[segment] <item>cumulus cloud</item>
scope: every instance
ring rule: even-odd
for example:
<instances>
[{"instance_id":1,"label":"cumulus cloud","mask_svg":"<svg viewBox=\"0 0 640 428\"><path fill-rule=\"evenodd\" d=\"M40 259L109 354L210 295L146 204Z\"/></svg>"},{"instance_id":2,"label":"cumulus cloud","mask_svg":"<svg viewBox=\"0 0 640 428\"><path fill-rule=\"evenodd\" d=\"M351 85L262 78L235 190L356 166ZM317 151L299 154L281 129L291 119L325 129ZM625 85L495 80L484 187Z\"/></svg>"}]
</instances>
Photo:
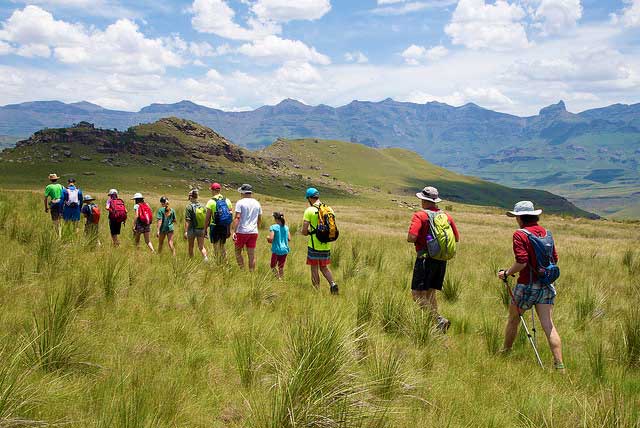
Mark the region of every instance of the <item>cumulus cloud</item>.
<instances>
[{"instance_id":1,"label":"cumulus cloud","mask_svg":"<svg viewBox=\"0 0 640 428\"><path fill-rule=\"evenodd\" d=\"M444 57L448 54L448 50L444 46L440 45L429 48L413 44L403 51L401 54L407 64L412 65L418 65L426 60L434 61Z\"/></svg>"},{"instance_id":2,"label":"cumulus cloud","mask_svg":"<svg viewBox=\"0 0 640 428\"><path fill-rule=\"evenodd\" d=\"M193 15L191 22L194 28L199 32L215 34L222 37L235 40L253 40L281 32L281 27L273 22L267 21L261 21L254 17L249 18L246 28L235 22L235 11L223 0L194 0L190 10Z\"/></svg>"},{"instance_id":3,"label":"cumulus cloud","mask_svg":"<svg viewBox=\"0 0 640 428\"><path fill-rule=\"evenodd\" d=\"M535 21L535 26L541 29L544 35L550 35L561 34L575 27L578 21L582 16L582 6L580 0L535 0L536 7L532 14Z\"/></svg>"},{"instance_id":4,"label":"cumulus cloud","mask_svg":"<svg viewBox=\"0 0 640 428\"><path fill-rule=\"evenodd\" d=\"M355 51L351 52L348 52L344 54L344 58L346 62L356 63L361 64L367 63L369 61L367 56L363 53L360 51Z\"/></svg>"},{"instance_id":5,"label":"cumulus cloud","mask_svg":"<svg viewBox=\"0 0 640 428\"><path fill-rule=\"evenodd\" d=\"M627 6L622 10L620 14L613 14L611 15L613 23L617 24L621 24L627 27L640 27L640 0L623 0Z\"/></svg>"},{"instance_id":6,"label":"cumulus cloud","mask_svg":"<svg viewBox=\"0 0 640 428\"><path fill-rule=\"evenodd\" d=\"M454 106L460 106L471 102L484 107L500 109L504 108L513 104L512 100L495 87L490 87L486 88L466 88L461 91L456 91L451 94L445 95L435 95L419 91L412 92L402 99L405 101L419 103L425 103L435 101L448 104Z\"/></svg>"},{"instance_id":7,"label":"cumulus cloud","mask_svg":"<svg viewBox=\"0 0 640 428\"><path fill-rule=\"evenodd\" d=\"M35 56L48 57L52 54L62 63L83 65L90 67L127 73L163 72L166 67L179 67L185 62L180 56L168 48L162 40L145 38L135 23L126 19L121 19L107 27L104 31L86 28L79 24L73 24L54 19L52 14L36 6L28 6L22 10L17 10L4 22L0 35L0 40L15 46L15 53L22 56L31 57Z\"/></svg>"},{"instance_id":8,"label":"cumulus cloud","mask_svg":"<svg viewBox=\"0 0 640 428\"><path fill-rule=\"evenodd\" d=\"M294 1L288 0L259 0L250 8L261 21L270 21L283 23L295 20L316 20L328 13L331 9L331 4L329 0L298 0Z\"/></svg>"},{"instance_id":9,"label":"cumulus cloud","mask_svg":"<svg viewBox=\"0 0 640 428\"><path fill-rule=\"evenodd\" d=\"M290 84L307 85L321 81L322 78L318 70L308 63L287 62L275 72L276 78L282 81Z\"/></svg>"},{"instance_id":10,"label":"cumulus cloud","mask_svg":"<svg viewBox=\"0 0 640 428\"><path fill-rule=\"evenodd\" d=\"M453 43L465 46L472 49L510 50L527 47L529 43L522 20L525 18L526 14L523 8L516 4L511 4L504 0L498 0L493 4L489 4L482 0L460 0L454 12L450 23L445 27L445 31L451 38Z\"/></svg>"},{"instance_id":11,"label":"cumulus cloud","mask_svg":"<svg viewBox=\"0 0 640 428\"><path fill-rule=\"evenodd\" d=\"M255 41L251 43L247 43L239 47L237 51L240 53L253 58L261 58L266 60L275 62L297 60L326 65L330 63L330 59L326 56L317 52L314 48L308 46L301 41L284 39L273 35Z\"/></svg>"}]
</instances>

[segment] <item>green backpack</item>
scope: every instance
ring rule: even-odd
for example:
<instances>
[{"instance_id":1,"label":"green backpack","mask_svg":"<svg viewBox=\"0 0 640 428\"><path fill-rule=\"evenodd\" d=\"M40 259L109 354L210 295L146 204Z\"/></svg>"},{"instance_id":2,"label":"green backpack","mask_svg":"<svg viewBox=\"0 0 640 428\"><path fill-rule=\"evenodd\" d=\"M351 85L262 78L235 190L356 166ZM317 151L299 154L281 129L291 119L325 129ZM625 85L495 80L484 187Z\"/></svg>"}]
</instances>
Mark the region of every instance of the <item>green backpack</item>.
<instances>
[{"instance_id":1,"label":"green backpack","mask_svg":"<svg viewBox=\"0 0 640 428\"><path fill-rule=\"evenodd\" d=\"M449 223L447 214L443 211L434 212L428 210L429 231L427 235L427 251L430 258L446 261L452 259L456 253L456 242L452 227Z\"/></svg>"},{"instance_id":2,"label":"green backpack","mask_svg":"<svg viewBox=\"0 0 640 428\"><path fill-rule=\"evenodd\" d=\"M193 203L192 205L193 211L192 209L191 221L193 225L193 228L198 229L205 229L206 211L206 207L198 203Z\"/></svg>"}]
</instances>

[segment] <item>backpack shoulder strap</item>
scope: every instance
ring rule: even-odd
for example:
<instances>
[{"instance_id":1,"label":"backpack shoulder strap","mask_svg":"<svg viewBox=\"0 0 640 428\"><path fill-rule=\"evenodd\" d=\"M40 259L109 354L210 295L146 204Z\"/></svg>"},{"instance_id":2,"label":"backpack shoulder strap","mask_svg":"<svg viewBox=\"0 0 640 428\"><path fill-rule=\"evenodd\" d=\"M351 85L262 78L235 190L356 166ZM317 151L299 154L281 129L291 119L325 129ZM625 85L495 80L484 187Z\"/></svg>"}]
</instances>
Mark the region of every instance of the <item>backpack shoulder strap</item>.
<instances>
[{"instance_id":1,"label":"backpack shoulder strap","mask_svg":"<svg viewBox=\"0 0 640 428\"><path fill-rule=\"evenodd\" d=\"M520 231L524 233L528 236L533 236L533 234L531 232L524 228L520 228L522 229L517 229Z\"/></svg>"}]
</instances>

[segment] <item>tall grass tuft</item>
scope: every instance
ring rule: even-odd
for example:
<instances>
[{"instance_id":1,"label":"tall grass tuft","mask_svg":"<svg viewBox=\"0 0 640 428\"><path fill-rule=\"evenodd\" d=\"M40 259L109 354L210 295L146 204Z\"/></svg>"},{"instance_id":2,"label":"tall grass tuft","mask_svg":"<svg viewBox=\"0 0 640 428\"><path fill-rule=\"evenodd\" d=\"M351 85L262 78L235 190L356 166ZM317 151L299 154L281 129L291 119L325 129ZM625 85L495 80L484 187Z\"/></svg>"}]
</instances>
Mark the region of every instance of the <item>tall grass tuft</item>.
<instances>
[{"instance_id":1,"label":"tall grass tuft","mask_svg":"<svg viewBox=\"0 0 640 428\"><path fill-rule=\"evenodd\" d=\"M115 298L116 290L120 280L120 274L124 267L124 262L115 255L105 256L100 265L99 270L100 281L104 296L108 300Z\"/></svg>"},{"instance_id":2,"label":"tall grass tuft","mask_svg":"<svg viewBox=\"0 0 640 428\"><path fill-rule=\"evenodd\" d=\"M247 388L251 387L254 381L256 370L257 340L253 328L250 328L245 331L235 333L232 339L232 348L241 383L243 387Z\"/></svg>"},{"instance_id":3,"label":"tall grass tuft","mask_svg":"<svg viewBox=\"0 0 640 428\"><path fill-rule=\"evenodd\" d=\"M374 306L374 301L373 292L369 287L359 292L357 300L356 325L358 326L363 325L370 322L373 316Z\"/></svg>"},{"instance_id":4,"label":"tall grass tuft","mask_svg":"<svg viewBox=\"0 0 640 428\"><path fill-rule=\"evenodd\" d=\"M370 379L372 392L380 398L384 400L392 400L397 397L401 390L404 382L404 375L402 371L403 364L403 360L398 352L393 349L389 348L382 350L377 347L371 355L368 366L368 371Z\"/></svg>"},{"instance_id":5,"label":"tall grass tuft","mask_svg":"<svg viewBox=\"0 0 640 428\"><path fill-rule=\"evenodd\" d=\"M406 318L406 312L405 299L394 293L385 293L380 306L380 318L383 330L388 333L396 333L400 332L404 325L404 322Z\"/></svg>"},{"instance_id":6,"label":"tall grass tuft","mask_svg":"<svg viewBox=\"0 0 640 428\"><path fill-rule=\"evenodd\" d=\"M511 296L507 287L511 287L508 285L501 281L499 286L496 290L499 301L503 304L504 307L508 307L510 305L511 301Z\"/></svg>"},{"instance_id":7,"label":"tall grass tuft","mask_svg":"<svg viewBox=\"0 0 640 428\"><path fill-rule=\"evenodd\" d=\"M259 428L328 427L339 427L364 426L363 421L370 420L378 415L377 407L366 401L365 389L357 380L353 367L353 335L343 333L343 327L334 320L318 318L311 316L292 324L288 336L287 344L281 355L272 363L275 374L274 383L265 397L253 399L250 403L250 414L247 426Z\"/></svg>"},{"instance_id":8,"label":"tall grass tuft","mask_svg":"<svg viewBox=\"0 0 640 428\"><path fill-rule=\"evenodd\" d=\"M630 367L640 367L640 309L634 307L624 316L622 326L623 352L626 362Z\"/></svg>"},{"instance_id":9,"label":"tall grass tuft","mask_svg":"<svg viewBox=\"0 0 640 428\"><path fill-rule=\"evenodd\" d=\"M584 328L588 322L600 316L604 313L602 307L604 304L604 298L600 298L596 296L592 288L593 287L588 287L584 292L580 293L574 304L576 316L576 325L581 328Z\"/></svg>"},{"instance_id":10,"label":"tall grass tuft","mask_svg":"<svg viewBox=\"0 0 640 428\"><path fill-rule=\"evenodd\" d=\"M433 314L428 310L423 309L416 307L409 312L409 320L405 325L406 333L413 341L418 346L425 346L432 342L436 334L436 325Z\"/></svg>"},{"instance_id":11,"label":"tall grass tuft","mask_svg":"<svg viewBox=\"0 0 640 428\"><path fill-rule=\"evenodd\" d=\"M27 355L30 364L49 372L70 368L78 354L79 349L70 332L70 325L74 318L77 299L73 287L66 287L63 293L47 296L45 305L41 310L33 314L33 326L30 339L31 346Z\"/></svg>"},{"instance_id":12,"label":"tall grass tuft","mask_svg":"<svg viewBox=\"0 0 640 428\"><path fill-rule=\"evenodd\" d=\"M251 303L258 306L261 305L268 305L274 302L278 295L273 290L271 277L270 273L262 275L253 275L249 282L248 297Z\"/></svg>"},{"instance_id":13,"label":"tall grass tuft","mask_svg":"<svg viewBox=\"0 0 640 428\"><path fill-rule=\"evenodd\" d=\"M24 416L29 413L35 405L36 399L36 391L28 387L27 376L29 372L21 369L20 361L23 357L27 348L20 349L14 352L5 347L0 350L0 427L14 427L34 425L47 425L43 422L29 421Z\"/></svg>"},{"instance_id":14,"label":"tall grass tuft","mask_svg":"<svg viewBox=\"0 0 640 428\"><path fill-rule=\"evenodd\" d=\"M38 235L36 243L36 271L41 272L55 264L55 260L59 251L58 241L55 235L48 229L44 230Z\"/></svg>"},{"instance_id":15,"label":"tall grass tuft","mask_svg":"<svg viewBox=\"0 0 640 428\"><path fill-rule=\"evenodd\" d=\"M487 352L490 354L495 355L499 353L501 348L501 333L499 324L497 322L484 318L482 324L482 328L481 330Z\"/></svg>"},{"instance_id":16,"label":"tall grass tuft","mask_svg":"<svg viewBox=\"0 0 640 428\"><path fill-rule=\"evenodd\" d=\"M447 275L444 282L442 290L442 295L446 301L453 303L459 300L462 288L462 282L460 278L456 277L452 277L451 275Z\"/></svg>"},{"instance_id":17,"label":"tall grass tuft","mask_svg":"<svg viewBox=\"0 0 640 428\"><path fill-rule=\"evenodd\" d=\"M125 376L110 394L101 401L102 407L95 424L96 428L156 428L167 426L162 420L160 409L154 401L152 393L139 379L131 380Z\"/></svg>"},{"instance_id":18,"label":"tall grass tuft","mask_svg":"<svg viewBox=\"0 0 640 428\"><path fill-rule=\"evenodd\" d=\"M628 272L632 275L636 273L640 270L640 261L638 261L635 251L629 247L623 254L622 262Z\"/></svg>"}]
</instances>

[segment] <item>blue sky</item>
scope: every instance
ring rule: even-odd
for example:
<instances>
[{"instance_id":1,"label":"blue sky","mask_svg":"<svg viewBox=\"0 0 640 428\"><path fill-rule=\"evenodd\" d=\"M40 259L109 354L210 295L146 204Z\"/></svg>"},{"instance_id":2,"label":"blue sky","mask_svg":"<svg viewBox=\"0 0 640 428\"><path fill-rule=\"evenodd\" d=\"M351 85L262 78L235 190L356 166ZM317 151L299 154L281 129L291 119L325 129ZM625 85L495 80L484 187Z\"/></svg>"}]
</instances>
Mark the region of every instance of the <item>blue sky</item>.
<instances>
[{"instance_id":1,"label":"blue sky","mask_svg":"<svg viewBox=\"0 0 640 428\"><path fill-rule=\"evenodd\" d=\"M541 107L564 99L571 112L615 103L640 103L640 0L192 0L188 1L114 0L0 0L0 105L51 98L69 102L87 100L109 108L135 110L154 102L175 102L186 99L208 106L230 110L242 110L275 103L290 96L309 104L343 105L355 99L376 101L389 97L399 100L417 102L440 101L459 106L471 101L488 108L520 115L535 114Z\"/></svg>"}]
</instances>

